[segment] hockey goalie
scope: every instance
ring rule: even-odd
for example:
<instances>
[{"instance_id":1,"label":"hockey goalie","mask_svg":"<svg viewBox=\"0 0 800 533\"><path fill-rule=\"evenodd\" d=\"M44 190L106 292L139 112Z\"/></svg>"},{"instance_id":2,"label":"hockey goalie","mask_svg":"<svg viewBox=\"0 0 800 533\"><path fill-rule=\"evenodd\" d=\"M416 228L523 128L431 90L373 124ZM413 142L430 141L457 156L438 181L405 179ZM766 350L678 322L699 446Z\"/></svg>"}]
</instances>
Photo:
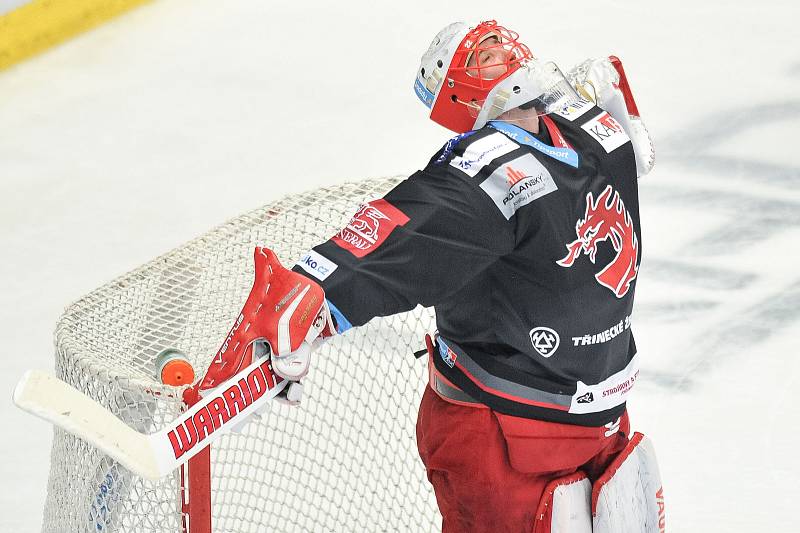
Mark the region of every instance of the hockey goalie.
<instances>
[{"instance_id":1,"label":"hockey goalie","mask_svg":"<svg viewBox=\"0 0 800 533\"><path fill-rule=\"evenodd\" d=\"M283 397L290 402L300 401L299 381L310 368L314 344L380 317L411 310L418 305L435 307L437 331L427 338L430 382L419 409L416 441L443 518L442 532L655 532L664 530L663 496L652 446L642 434L631 435L625 403L638 374L636 349L630 326L641 248L637 179L653 168L653 150L618 58L584 61L565 78L554 64L537 60L515 33L491 21L473 25L455 22L438 33L422 60L415 85L416 94L430 110L430 118L457 134L420 170L381 198L363 204L339 233L307 252L289 272L266 250L256 250L257 272L268 277L255 283L279 292L269 300L270 311L293 307L296 325L286 318L258 325L253 311L263 303L263 291L255 287L227 345L247 346L261 336L268 338L275 373L290 382ZM221 351L205 380L217 380L215 368L238 368L250 362L231 350Z\"/></svg>"},{"instance_id":2,"label":"hockey goalie","mask_svg":"<svg viewBox=\"0 0 800 533\"><path fill-rule=\"evenodd\" d=\"M384 195L362 204L340 232L309 250L288 270L268 247L256 249L254 287L204 376L191 390L193 407L159 434L134 438L125 426L105 425L116 440L85 429L94 413L80 421L37 405L36 392L54 384L45 377L32 375L16 395L17 403L88 440L142 475L156 478L182 464L221 434L248 422L272 397L295 406L302 401L302 379L313 370L315 349L330 338L366 324L372 319L409 311L420 305L436 309L436 329L425 338L430 381L420 404L416 428L417 446L441 512L443 533L665 532L664 497L652 444L641 433L632 433L625 404L639 373L631 320L642 249L637 179L652 170L655 154L620 61L614 56L583 62L565 76L554 63L537 59L516 33L491 20L475 24L452 23L439 32L423 56L413 87L417 97L427 106L431 120L457 134L432 155L427 165Z\"/></svg>"}]
</instances>

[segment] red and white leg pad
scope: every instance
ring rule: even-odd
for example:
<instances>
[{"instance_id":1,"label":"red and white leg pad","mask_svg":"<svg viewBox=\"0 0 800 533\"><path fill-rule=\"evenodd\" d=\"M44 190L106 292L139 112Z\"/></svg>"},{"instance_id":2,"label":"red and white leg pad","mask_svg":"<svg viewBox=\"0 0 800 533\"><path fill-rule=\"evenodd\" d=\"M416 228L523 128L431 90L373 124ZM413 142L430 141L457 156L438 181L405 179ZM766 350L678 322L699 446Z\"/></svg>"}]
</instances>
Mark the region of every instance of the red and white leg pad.
<instances>
[{"instance_id":1,"label":"red and white leg pad","mask_svg":"<svg viewBox=\"0 0 800 533\"><path fill-rule=\"evenodd\" d=\"M665 529L665 511L662 484L652 443L642 434L637 432L625 448L608 467L604 473L595 483L592 490L593 533L663 533Z\"/></svg>"},{"instance_id":2,"label":"red and white leg pad","mask_svg":"<svg viewBox=\"0 0 800 533\"><path fill-rule=\"evenodd\" d=\"M584 473L580 471L551 481L546 487L537 510L533 533L663 533L665 529L665 510L662 485L652 442L640 433L635 433L625 449L615 459L593 485Z\"/></svg>"},{"instance_id":3,"label":"red and white leg pad","mask_svg":"<svg viewBox=\"0 0 800 533\"><path fill-rule=\"evenodd\" d=\"M534 533L592 533L591 504L591 498L592 484L584 472L579 472L553 480L546 486L536 514Z\"/></svg>"}]
</instances>

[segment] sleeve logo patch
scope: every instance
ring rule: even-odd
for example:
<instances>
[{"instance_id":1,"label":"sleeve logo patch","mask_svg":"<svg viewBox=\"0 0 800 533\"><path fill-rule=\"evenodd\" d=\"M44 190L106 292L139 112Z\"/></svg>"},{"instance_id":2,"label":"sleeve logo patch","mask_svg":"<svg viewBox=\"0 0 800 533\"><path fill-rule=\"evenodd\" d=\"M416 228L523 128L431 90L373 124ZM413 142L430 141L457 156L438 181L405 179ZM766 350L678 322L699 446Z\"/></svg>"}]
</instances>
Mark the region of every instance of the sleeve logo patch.
<instances>
[{"instance_id":1,"label":"sleeve logo patch","mask_svg":"<svg viewBox=\"0 0 800 533\"><path fill-rule=\"evenodd\" d=\"M629 138L618 121L613 118L609 113L604 112L580 127L585 131L601 145L608 154L629 141Z\"/></svg>"},{"instance_id":2,"label":"sleeve logo patch","mask_svg":"<svg viewBox=\"0 0 800 533\"><path fill-rule=\"evenodd\" d=\"M320 254L314 250L310 250L296 263L307 272L321 281L323 281L329 277L336 269L338 265Z\"/></svg>"},{"instance_id":3,"label":"sleeve logo patch","mask_svg":"<svg viewBox=\"0 0 800 533\"><path fill-rule=\"evenodd\" d=\"M481 169L493 160L514 150L520 146L501 133L493 133L493 134L478 140L469 145L466 149L463 156L455 156L449 164L471 177L475 177Z\"/></svg>"},{"instance_id":4,"label":"sleeve logo patch","mask_svg":"<svg viewBox=\"0 0 800 533\"><path fill-rule=\"evenodd\" d=\"M380 246L397 226L403 226L409 221L409 217L385 200L382 199L362 204L345 228L340 231L332 240L343 249L347 250L360 259L369 254Z\"/></svg>"},{"instance_id":5,"label":"sleeve logo patch","mask_svg":"<svg viewBox=\"0 0 800 533\"><path fill-rule=\"evenodd\" d=\"M480 186L491 198L506 218L510 219L520 208L558 189L549 171L530 153L499 166Z\"/></svg>"}]
</instances>

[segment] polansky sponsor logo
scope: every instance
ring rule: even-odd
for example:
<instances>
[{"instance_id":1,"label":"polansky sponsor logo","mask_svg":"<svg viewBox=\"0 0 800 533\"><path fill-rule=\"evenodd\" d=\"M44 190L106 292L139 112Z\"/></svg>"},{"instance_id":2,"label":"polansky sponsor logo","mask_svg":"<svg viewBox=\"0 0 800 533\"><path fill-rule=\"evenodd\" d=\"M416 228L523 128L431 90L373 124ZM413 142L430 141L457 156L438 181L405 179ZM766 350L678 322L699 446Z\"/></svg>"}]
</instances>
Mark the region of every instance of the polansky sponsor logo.
<instances>
[{"instance_id":1,"label":"polansky sponsor logo","mask_svg":"<svg viewBox=\"0 0 800 533\"><path fill-rule=\"evenodd\" d=\"M492 199L496 205L508 220L514 215L518 209L558 189L549 171L532 154L526 154L498 167L480 186Z\"/></svg>"}]
</instances>

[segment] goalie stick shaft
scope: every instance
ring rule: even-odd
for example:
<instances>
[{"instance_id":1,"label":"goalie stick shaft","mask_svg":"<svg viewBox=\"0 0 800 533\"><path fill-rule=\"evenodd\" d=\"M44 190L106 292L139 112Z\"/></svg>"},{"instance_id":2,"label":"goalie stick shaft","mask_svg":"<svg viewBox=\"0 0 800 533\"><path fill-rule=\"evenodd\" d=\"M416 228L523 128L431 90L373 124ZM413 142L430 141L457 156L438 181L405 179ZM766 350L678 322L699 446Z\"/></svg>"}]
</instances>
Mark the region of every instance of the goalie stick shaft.
<instances>
[{"instance_id":1,"label":"goalie stick shaft","mask_svg":"<svg viewBox=\"0 0 800 533\"><path fill-rule=\"evenodd\" d=\"M270 358L264 358L253 362L216 388L205 392L202 398L178 418L157 432L148 435L136 431L99 403L53 375L42 371L30 370L24 374L15 388L13 398L16 405L76 436L102 451L137 475L155 480L173 471L262 407L268 401L280 393L289 383L273 373Z\"/></svg>"}]
</instances>

